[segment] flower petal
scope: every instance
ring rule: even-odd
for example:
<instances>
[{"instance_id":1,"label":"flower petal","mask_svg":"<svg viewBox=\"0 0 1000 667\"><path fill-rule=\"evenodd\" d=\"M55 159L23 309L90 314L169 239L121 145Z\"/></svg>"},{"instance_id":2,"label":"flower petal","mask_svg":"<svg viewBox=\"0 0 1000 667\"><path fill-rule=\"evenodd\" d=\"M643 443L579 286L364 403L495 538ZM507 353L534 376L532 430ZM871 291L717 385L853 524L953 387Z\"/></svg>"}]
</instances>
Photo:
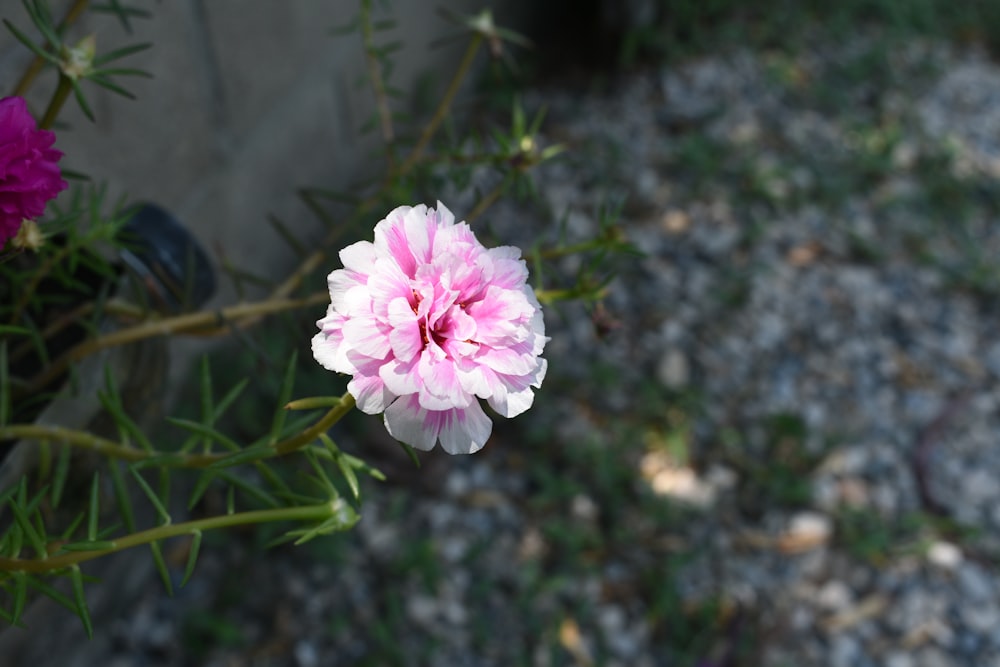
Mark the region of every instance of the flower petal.
<instances>
[{"instance_id":1,"label":"flower petal","mask_svg":"<svg viewBox=\"0 0 1000 667\"><path fill-rule=\"evenodd\" d=\"M391 329L389 333L389 340L394 356L402 362L408 362L415 358L423 347L419 319L405 298L397 298L390 303L388 309L388 316Z\"/></svg>"},{"instance_id":2,"label":"flower petal","mask_svg":"<svg viewBox=\"0 0 1000 667\"><path fill-rule=\"evenodd\" d=\"M367 276L373 272L377 255L374 244L368 241L360 241L346 247L339 252L339 256L343 264L344 268Z\"/></svg>"},{"instance_id":3,"label":"flower petal","mask_svg":"<svg viewBox=\"0 0 1000 667\"><path fill-rule=\"evenodd\" d=\"M358 408L367 414L378 414L384 411L391 402L396 399L396 395L389 391L377 373L373 375L363 375L359 373L355 375L348 385L348 391L355 398Z\"/></svg>"},{"instance_id":4,"label":"flower petal","mask_svg":"<svg viewBox=\"0 0 1000 667\"><path fill-rule=\"evenodd\" d=\"M438 437L439 429L427 424L427 411L420 408L415 396L404 396L397 399L387 407L383 415L385 427L392 437L417 449L424 450L431 450L436 443Z\"/></svg>"},{"instance_id":5,"label":"flower petal","mask_svg":"<svg viewBox=\"0 0 1000 667\"><path fill-rule=\"evenodd\" d=\"M454 362L449 359L434 359L434 355L428 351L420 356L417 367L420 382L419 397L420 405L429 410L441 410L453 407L463 408L469 405L474 399L462 386L455 368Z\"/></svg>"},{"instance_id":6,"label":"flower petal","mask_svg":"<svg viewBox=\"0 0 1000 667\"><path fill-rule=\"evenodd\" d=\"M396 359L389 360L380 367L379 374L388 389L397 395L404 396L419 393L421 382L418 372L418 357L406 362L402 362Z\"/></svg>"},{"instance_id":7,"label":"flower petal","mask_svg":"<svg viewBox=\"0 0 1000 667\"><path fill-rule=\"evenodd\" d=\"M342 332L343 318L340 314L333 311L326 317L322 319L317 323L322 330L312 338L311 344L314 357L324 368L335 372L351 374L355 372L356 368L349 360L347 354L348 348L343 345L344 340Z\"/></svg>"},{"instance_id":8,"label":"flower petal","mask_svg":"<svg viewBox=\"0 0 1000 667\"><path fill-rule=\"evenodd\" d=\"M381 324L373 317L355 317L347 319L343 327L344 340L352 349L366 356L379 359L385 358L391 351L388 333L388 327Z\"/></svg>"},{"instance_id":9,"label":"flower petal","mask_svg":"<svg viewBox=\"0 0 1000 667\"><path fill-rule=\"evenodd\" d=\"M478 401L473 401L466 409L454 409L431 415L439 424L439 437L442 447L448 454L470 454L479 451L490 437L492 428L492 422L479 405Z\"/></svg>"}]
</instances>

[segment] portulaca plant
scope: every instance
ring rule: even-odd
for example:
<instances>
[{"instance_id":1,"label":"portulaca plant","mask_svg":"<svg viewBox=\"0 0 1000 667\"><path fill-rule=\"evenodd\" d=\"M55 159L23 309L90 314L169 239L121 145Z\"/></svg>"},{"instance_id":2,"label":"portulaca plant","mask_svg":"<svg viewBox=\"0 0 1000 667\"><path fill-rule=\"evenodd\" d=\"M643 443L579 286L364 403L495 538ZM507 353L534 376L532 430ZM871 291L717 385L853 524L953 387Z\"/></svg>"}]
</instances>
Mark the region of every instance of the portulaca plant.
<instances>
[{"instance_id":1,"label":"portulaca plant","mask_svg":"<svg viewBox=\"0 0 1000 667\"><path fill-rule=\"evenodd\" d=\"M285 525L280 541L303 542L352 527L360 518L361 477L385 478L360 456L341 450L329 429L355 408L382 417L388 431L412 456L439 443L448 454L471 454L486 446L493 426L484 405L502 417L515 417L529 408L546 375L543 303L561 298L597 298L606 284L593 263L576 284L532 288L524 256L513 246L487 248L478 240L471 224L509 191L530 187L530 170L559 153L559 146L542 147L537 137L541 115L529 122L516 105L510 128L475 140L480 150L471 156L437 134L484 44L495 58L518 36L495 25L488 11L469 18L453 17L469 34L468 46L436 108L411 144L398 139L384 75L391 50L380 47L369 1L363 0L351 29L359 34L370 65L369 74L386 151L384 177L353 200L347 222L302 256L299 266L263 299L202 311L178 289L191 277L141 271L141 249L121 234L135 227L135 206L107 206L103 187L76 179L70 189L59 170L53 125L70 97L92 118L86 87L92 84L129 96L116 77L146 73L106 65L150 46L142 43L102 54L92 37L72 46L63 41L68 28L87 10L89 2L77 0L57 23L46 0L23 0L24 10L44 40L39 44L5 16L4 24L35 56L11 96L0 100L0 482L0 619L18 626L33 596L48 596L78 615L89 633L94 630L85 589L87 563L136 547L147 547L168 591L174 582L162 552L165 539L189 541L182 583L193 576L204 532L255 524ZM51 415L42 423L33 418L44 405L74 394L73 378L103 353L168 335L217 335L249 328L274 313L317 308L329 303L318 329L301 330L320 366L351 377L343 394L296 398L294 354L283 379L269 427L253 439L228 434L220 424L246 388L246 380L220 393L207 360L198 375L199 413L195 418L167 418L184 436L171 441L139 419L110 367L96 372L103 378L97 398L111 428L69 427ZM492 174L493 184L459 220L443 203L411 205L445 166L453 174L455 165ZM608 226L600 238L570 246L539 240L529 257L535 263L579 252L597 261L624 246ZM56 84L38 122L23 99L45 66L56 70ZM374 230L372 241L361 240L337 251L339 231L352 225ZM140 271L135 291L110 292L109 281ZM127 261L119 266L94 249L100 244L115 246ZM330 270L325 290L309 291L310 278ZM223 512L203 502L210 490L227 499ZM152 507L154 522L142 525L138 505ZM314 193L308 201L323 219L330 216ZM110 3L126 26L135 14ZM68 578L69 595L49 582ZM170 489L191 489L184 499Z\"/></svg>"},{"instance_id":2,"label":"portulaca plant","mask_svg":"<svg viewBox=\"0 0 1000 667\"><path fill-rule=\"evenodd\" d=\"M383 414L387 431L398 440L420 450L432 449L438 441L449 454L470 454L483 448L491 432L491 422L478 401L484 398L496 412L509 418L528 410L545 375L546 363L540 356L546 342L541 305L527 282L528 272L519 250L511 246L489 249L482 246L466 223L455 223L454 215L440 201L435 211L423 205L397 207L375 226L373 242L361 241L339 251L344 267L328 275L331 304L312 345L315 357L326 369L352 375L348 390L364 413Z\"/></svg>"}]
</instances>

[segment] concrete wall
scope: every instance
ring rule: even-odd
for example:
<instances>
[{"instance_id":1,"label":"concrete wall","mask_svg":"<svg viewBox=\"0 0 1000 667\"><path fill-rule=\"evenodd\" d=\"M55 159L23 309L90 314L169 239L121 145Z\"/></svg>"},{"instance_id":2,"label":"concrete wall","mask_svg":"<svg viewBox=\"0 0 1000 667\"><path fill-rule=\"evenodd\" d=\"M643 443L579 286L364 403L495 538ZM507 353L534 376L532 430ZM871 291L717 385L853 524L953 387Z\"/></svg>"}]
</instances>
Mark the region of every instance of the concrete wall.
<instances>
[{"instance_id":1,"label":"concrete wall","mask_svg":"<svg viewBox=\"0 0 1000 667\"><path fill-rule=\"evenodd\" d=\"M153 42L154 48L123 60L121 65L147 70L155 79L128 78L125 85L139 97L134 102L85 83L98 122L90 124L70 99L56 146L66 153L63 165L108 183L112 193L127 193L131 198L156 201L179 215L208 247L221 249L231 259L255 272L280 277L291 265L294 258L265 221L269 211L295 226L306 240L320 236L316 224L295 196L295 188L310 184L348 190L359 174L372 167L378 145L376 133L361 136L358 131L373 109L371 88L357 84L365 69L360 36L332 37L328 29L346 22L357 13L358 0L135 0L132 4L150 9L154 18L134 20L134 35L127 35L113 16L89 15L73 32L74 37L96 33L99 53L127 43ZM400 0L393 8L400 27L377 36L380 41L402 39L405 49L397 54L393 82L406 91L419 76L430 73L442 89L464 45L460 42L445 48L428 48L432 40L456 30L432 10L441 3L472 12L482 6L473 0L439 2ZM30 56L4 30L0 37L0 91L8 95ZM28 99L40 113L56 83L53 71L37 82ZM31 26L19 1L0 0L0 15L23 28ZM51 2L56 9L69 3Z\"/></svg>"}]
</instances>

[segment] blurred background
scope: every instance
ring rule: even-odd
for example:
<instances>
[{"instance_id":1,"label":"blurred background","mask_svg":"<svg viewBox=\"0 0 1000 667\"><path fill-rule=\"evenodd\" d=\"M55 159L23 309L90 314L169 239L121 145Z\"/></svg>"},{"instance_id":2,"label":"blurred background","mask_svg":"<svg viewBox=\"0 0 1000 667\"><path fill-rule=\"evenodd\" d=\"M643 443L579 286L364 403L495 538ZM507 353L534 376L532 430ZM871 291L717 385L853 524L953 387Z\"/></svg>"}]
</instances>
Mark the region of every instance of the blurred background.
<instances>
[{"instance_id":1,"label":"blurred background","mask_svg":"<svg viewBox=\"0 0 1000 667\"><path fill-rule=\"evenodd\" d=\"M362 520L353 531L294 547L262 548L274 536L264 529L207 536L193 581L168 598L151 570L129 584L133 592L108 603L91 643L70 617L57 655L43 627L33 647L6 632L0 644L17 665L515 665L940 667L1000 665L1000 415L1000 307L1000 184L1000 3L984 0L710 0L560 1L495 5L496 21L530 37L532 48L505 47L516 68L483 58L455 110L451 134L508 124L514 99L530 113L547 110L537 141L569 150L533 173L533 185L497 202L474 226L485 239L522 246L616 234L635 251L599 258L609 281L601 299L547 308L549 374L529 413L496 425L485 450L469 458L430 452L417 470L373 416L353 415L332 433L341 446L380 467L388 481L362 485ZM361 130L374 108L359 37L329 35L357 11L345 1L189 0L148 4L153 18L135 23L133 36L96 16L79 28L103 45L149 40L156 46L131 62L157 77L134 86L137 102L96 98L97 125L75 116L58 138L66 166L107 181L112 191L167 206L200 238L218 263L221 304L257 294L295 268L296 256L266 220L280 218L307 246L323 236L322 218L298 194L304 186L346 190L379 168L379 136ZM236 434L266 431L287 360L298 352L297 396L340 393L347 382L314 364L308 346L323 309L277 317L226 343L179 342L172 350L173 415L197 410L193 364L207 354L220 389L253 378L227 425ZM397 2L376 6L398 24L384 39L401 41L392 80L405 93L397 103L417 120L432 109L464 44L445 40L455 30L429 3ZM474 173L470 184L447 179L412 197L468 214L485 182ZM563 285L593 269L592 263L570 255L546 264L536 283ZM28 58L7 36L0 43L0 83L8 90ZM188 546L179 542L167 558L182 576ZM368 236L375 220L343 232L345 244ZM24 24L17 2L7 0L3 17ZM441 3L460 13L483 8L471 1ZM322 213L334 219L344 211L331 203Z\"/></svg>"}]
</instances>

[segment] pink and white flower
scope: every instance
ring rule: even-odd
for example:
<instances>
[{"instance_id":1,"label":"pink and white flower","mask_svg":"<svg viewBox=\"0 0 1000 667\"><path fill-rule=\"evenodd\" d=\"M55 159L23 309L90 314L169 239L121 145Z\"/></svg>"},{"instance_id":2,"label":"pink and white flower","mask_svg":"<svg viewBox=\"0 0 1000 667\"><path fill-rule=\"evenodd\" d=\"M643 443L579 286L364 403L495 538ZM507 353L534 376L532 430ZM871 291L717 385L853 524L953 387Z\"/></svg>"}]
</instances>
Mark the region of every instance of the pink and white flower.
<instances>
[{"instance_id":1,"label":"pink and white flower","mask_svg":"<svg viewBox=\"0 0 1000 667\"><path fill-rule=\"evenodd\" d=\"M344 267L328 275L331 303L326 316L317 322L321 332L312 339L313 356L326 369L354 376L347 387L361 410L369 414L383 413L386 428L393 437L418 449L431 450L438 441L451 454L472 453L484 447L493 425L478 401L483 398L499 414L509 418L528 410L546 372L546 361L540 357L546 341L541 307L527 281L528 272L517 248L509 246L488 249L479 243L466 222L455 223L453 214L439 201L436 210L422 205L397 207L375 226L373 242L361 241L339 251Z\"/></svg>"}]
</instances>

